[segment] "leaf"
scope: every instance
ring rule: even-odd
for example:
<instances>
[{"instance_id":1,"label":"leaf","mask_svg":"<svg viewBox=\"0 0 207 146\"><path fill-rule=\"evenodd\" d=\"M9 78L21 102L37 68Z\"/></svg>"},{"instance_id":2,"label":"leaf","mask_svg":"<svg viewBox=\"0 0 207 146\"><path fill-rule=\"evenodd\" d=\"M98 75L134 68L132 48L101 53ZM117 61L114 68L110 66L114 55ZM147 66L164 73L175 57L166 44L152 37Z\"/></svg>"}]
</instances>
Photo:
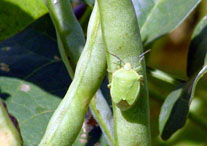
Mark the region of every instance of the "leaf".
<instances>
[{"instance_id":1,"label":"leaf","mask_svg":"<svg viewBox=\"0 0 207 146\"><path fill-rule=\"evenodd\" d=\"M2 92L10 94L6 101L8 106L9 112L13 115L18 119L21 132L24 142L25 145L37 145L44 132L45 129L48 121L48 119L51 115L60 101L60 99L53 95L46 92L37 86L28 82L21 80L13 78L3 77L1 77L0 80L1 85L0 86Z\"/></svg>"},{"instance_id":2,"label":"leaf","mask_svg":"<svg viewBox=\"0 0 207 146\"><path fill-rule=\"evenodd\" d=\"M0 35L0 41L4 40L21 31L35 20L47 13L47 9L44 4L42 0L1 0L0 3Z\"/></svg>"},{"instance_id":3,"label":"leaf","mask_svg":"<svg viewBox=\"0 0 207 146\"><path fill-rule=\"evenodd\" d=\"M139 28L143 28L142 27L151 11L155 5L155 4L154 0L132 0L135 10L138 20L139 26Z\"/></svg>"},{"instance_id":4,"label":"leaf","mask_svg":"<svg viewBox=\"0 0 207 146\"><path fill-rule=\"evenodd\" d=\"M196 73L204 64L205 57L207 56L206 54L207 52L207 17L205 16L199 23L196 27L192 36L192 40L189 48L188 57L187 69L187 73L189 77Z\"/></svg>"},{"instance_id":5,"label":"leaf","mask_svg":"<svg viewBox=\"0 0 207 146\"><path fill-rule=\"evenodd\" d=\"M186 17L190 14L195 7L199 4L200 0L187 0L189 1L183 0L133 0L134 5L138 19L142 40L145 44L145 45L151 42L161 36L167 33L168 33L174 29L180 24L181 24Z\"/></svg>"},{"instance_id":6,"label":"leaf","mask_svg":"<svg viewBox=\"0 0 207 146\"><path fill-rule=\"evenodd\" d=\"M179 129L183 127L186 121L188 112L189 111L189 107L196 88L198 82L207 72L207 66L204 66L200 71L200 72L193 77L187 82L183 85L169 94L167 98L164 102L162 106L160 115L159 120L159 128L162 139L166 140L175 132Z\"/></svg>"},{"instance_id":7,"label":"leaf","mask_svg":"<svg viewBox=\"0 0 207 146\"><path fill-rule=\"evenodd\" d=\"M3 41L0 45L0 83L1 95L7 103L9 112L16 117L19 122L22 135L25 145L32 146L36 146L39 142L47 125L49 119L52 113L56 108L61 99L59 98L64 96L70 82L67 72L63 64L60 59L57 47L56 41L51 38L47 36L45 32L40 33L35 30L38 27L29 27L29 28L10 39ZM39 25L41 24L37 23Z\"/></svg>"}]
</instances>

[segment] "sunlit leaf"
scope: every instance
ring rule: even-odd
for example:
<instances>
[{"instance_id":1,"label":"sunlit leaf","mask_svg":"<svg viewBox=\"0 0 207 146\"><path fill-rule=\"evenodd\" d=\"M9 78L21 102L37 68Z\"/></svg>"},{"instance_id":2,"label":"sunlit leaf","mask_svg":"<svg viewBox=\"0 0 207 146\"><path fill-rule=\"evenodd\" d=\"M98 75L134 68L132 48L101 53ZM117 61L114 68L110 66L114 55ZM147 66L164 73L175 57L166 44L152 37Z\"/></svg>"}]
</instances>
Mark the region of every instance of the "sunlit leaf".
<instances>
[{"instance_id":1,"label":"sunlit leaf","mask_svg":"<svg viewBox=\"0 0 207 146\"><path fill-rule=\"evenodd\" d=\"M0 41L4 40L21 31L27 26L40 17L47 13L47 9L44 4L43 1L44 0L1 0L0 3L0 35Z\"/></svg>"},{"instance_id":2,"label":"sunlit leaf","mask_svg":"<svg viewBox=\"0 0 207 146\"><path fill-rule=\"evenodd\" d=\"M134 5L138 19L142 40L145 44L149 43L159 37L165 34L170 32L183 22L183 21L190 13L197 6L201 0L187 0L189 1L183 0L133 0Z\"/></svg>"}]
</instances>

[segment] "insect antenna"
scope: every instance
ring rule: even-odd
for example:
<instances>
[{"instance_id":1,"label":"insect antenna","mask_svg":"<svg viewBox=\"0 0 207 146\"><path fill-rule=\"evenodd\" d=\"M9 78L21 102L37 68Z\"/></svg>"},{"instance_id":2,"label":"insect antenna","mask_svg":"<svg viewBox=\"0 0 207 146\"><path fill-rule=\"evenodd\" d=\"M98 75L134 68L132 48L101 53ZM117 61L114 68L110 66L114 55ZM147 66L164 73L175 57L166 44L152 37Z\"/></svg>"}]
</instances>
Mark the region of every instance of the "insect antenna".
<instances>
[{"instance_id":1,"label":"insect antenna","mask_svg":"<svg viewBox=\"0 0 207 146\"><path fill-rule=\"evenodd\" d=\"M143 56L151 51L151 49L149 49L147 50L138 56L141 57L139 58L143 57Z\"/></svg>"},{"instance_id":2,"label":"insect antenna","mask_svg":"<svg viewBox=\"0 0 207 146\"><path fill-rule=\"evenodd\" d=\"M122 61L119 57L112 53L108 51L105 51L108 53L119 60L120 62L119 66L120 65L121 68L123 62L124 65L125 64L124 61ZM113 62L116 64L118 63Z\"/></svg>"},{"instance_id":3,"label":"insect antenna","mask_svg":"<svg viewBox=\"0 0 207 146\"><path fill-rule=\"evenodd\" d=\"M139 55L140 61L139 59L140 64L144 58L144 55L151 51L151 49L148 49L148 50Z\"/></svg>"}]
</instances>

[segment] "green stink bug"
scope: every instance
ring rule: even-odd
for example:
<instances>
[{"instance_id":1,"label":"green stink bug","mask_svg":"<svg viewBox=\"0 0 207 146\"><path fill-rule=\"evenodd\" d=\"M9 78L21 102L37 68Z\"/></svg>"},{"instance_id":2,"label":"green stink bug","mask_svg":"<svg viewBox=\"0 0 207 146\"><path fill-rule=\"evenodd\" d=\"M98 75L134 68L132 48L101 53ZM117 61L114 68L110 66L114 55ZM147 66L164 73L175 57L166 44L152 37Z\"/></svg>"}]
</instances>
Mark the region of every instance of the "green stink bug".
<instances>
[{"instance_id":1,"label":"green stink bug","mask_svg":"<svg viewBox=\"0 0 207 146\"><path fill-rule=\"evenodd\" d=\"M109 86L111 87L110 91L111 93L112 101L123 111L127 110L133 106L136 101L138 97L140 92L140 88L143 76L138 74L138 73L141 69L141 65L136 68L132 68L131 64L130 63L126 63L123 67L117 70L113 73L112 74L112 80L110 85ZM140 58L141 56L140 63L143 59L143 57L145 53L149 52L149 50L140 55ZM118 57L112 54L114 56L118 58Z\"/></svg>"},{"instance_id":2,"label":"green stink bug","mask_svg":"<svg viewBox=\"0 0 207 146\"><path fill-rule=\"evenodd\" d=\"M116 71L112 74L111 90L111 94L113 102L116 103L119 108L124 111L125 110L129 109L135 102L138 96L140 89L140 84L142 80L142 75L140 75L131 67L130 63L126 63L122 68Z\"/></svg>"}]
</instances>

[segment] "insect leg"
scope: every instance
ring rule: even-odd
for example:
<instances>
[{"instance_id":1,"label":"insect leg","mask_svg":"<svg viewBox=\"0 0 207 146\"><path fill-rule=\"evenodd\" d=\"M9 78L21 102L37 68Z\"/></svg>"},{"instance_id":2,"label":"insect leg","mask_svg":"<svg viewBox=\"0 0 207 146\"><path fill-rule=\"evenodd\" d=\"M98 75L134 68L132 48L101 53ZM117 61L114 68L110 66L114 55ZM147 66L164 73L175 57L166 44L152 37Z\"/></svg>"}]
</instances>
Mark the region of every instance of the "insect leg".
<instances>
[{"instance_id":1,"label":"insect leg","mask_svg":"<svg viewBox=\"0 0 207 146\"><path fill-rule=\"evenodd\" d=\"M141 71L142 68L141 65L133 69L137 72Z\"/></svg>"}]
</instances>

